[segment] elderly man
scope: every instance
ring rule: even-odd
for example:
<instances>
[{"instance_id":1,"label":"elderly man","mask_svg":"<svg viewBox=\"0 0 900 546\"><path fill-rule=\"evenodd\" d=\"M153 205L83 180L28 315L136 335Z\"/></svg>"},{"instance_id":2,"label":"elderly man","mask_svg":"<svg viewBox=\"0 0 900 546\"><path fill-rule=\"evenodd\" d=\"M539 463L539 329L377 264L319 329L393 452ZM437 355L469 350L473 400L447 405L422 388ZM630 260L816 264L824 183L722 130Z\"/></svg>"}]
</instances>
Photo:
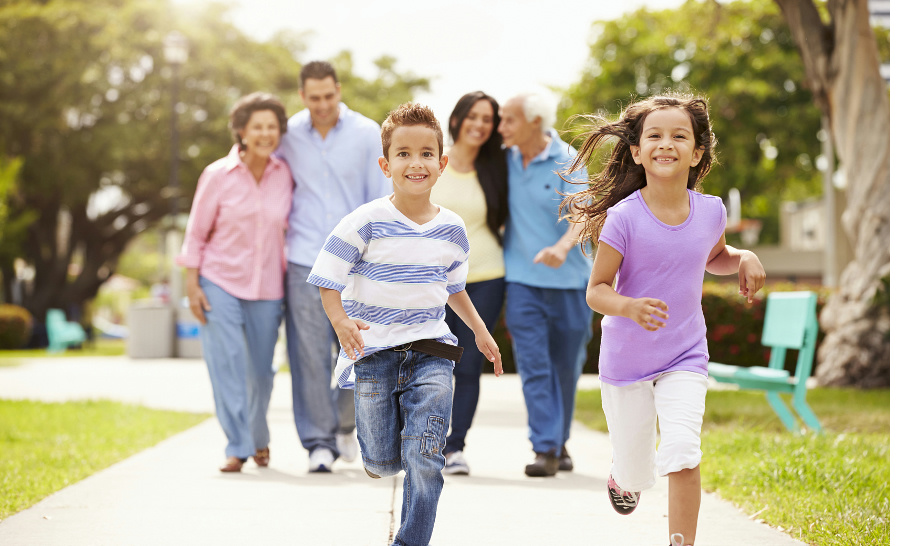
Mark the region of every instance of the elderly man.
<instances>
[{"instance_id":1,"label":"elderly man","mask_svg":"<svg viewBox=\"0 0 900 546\"><path fill-rule=\"evenodd\" d=\"M576 244L578 225L559 220L560 193L572 190L557 174L574 158L574 152L552 128L555 121L555 106L540 95L524 94L510 99L500 110L501 121L499 131L506 147L509 172L509 218L506 225L504 248L507 286L506 325L512 337L516 366L522 381L528 416L529 437L535 453L535 460L524 468L527 476L552 476L559 470L572 470L573 464L565 446L570 434L577 380L584 363L592 313L584 298L592 264ZM581 170L575 177L587 180L587 173Z\"/></svg>"},{"instance_id":2,"label":"elderly man","mask_svg":"<svg viewBox=\"0 0 900 546\"><path fill-rule=\"evenodd\" d=\"M316 61L305 64L300 73L299 94L307 108L291 117L279 151L290 167L295 185L287 235L286 316L286 334L291 375L295 424L302 444L309 452L309 472L330 472L336 456L352 461L356 454L353 390L332 389L332 372L336 356L332 352L336 337L322 305L318 287L306 282L312 266L328 235L343 217L365 203L391 193L392 187L379 168L378 159L382 154L379 124L347 108L341 100L341 88L334 68L327 62Z\"/></svg>"}]
</instances>

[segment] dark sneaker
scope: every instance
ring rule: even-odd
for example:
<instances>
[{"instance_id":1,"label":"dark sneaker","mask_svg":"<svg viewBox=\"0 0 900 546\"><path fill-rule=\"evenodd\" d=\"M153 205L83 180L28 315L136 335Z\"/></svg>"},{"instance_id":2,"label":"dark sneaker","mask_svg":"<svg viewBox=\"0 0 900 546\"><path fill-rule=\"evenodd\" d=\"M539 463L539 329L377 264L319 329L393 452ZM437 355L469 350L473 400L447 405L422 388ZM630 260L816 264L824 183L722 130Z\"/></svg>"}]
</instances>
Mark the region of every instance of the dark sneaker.
<instances>
[{"instance_id":1,"label":"dark sneaker","mask_svg":"<svg viewBox=\"0 0 900 546\"><path fill-rule=\"evenodd\" d=\"M610 474L608 481L608 495L613 508L618 513L624 515L628 515L634 511L638 503L640 496L640 492L631 492L620 489Z\"/></svg>"},{"instance_id":2,"label":"dark sneaker","mask_svg":"<svg viewBox=\"0 0 900 546\"><path fill-rule=\"evenodd\" d=\"M568 453L565 446L563 446L559 458L559 463L558 467L559 471L572 471L574 467L573 462L571 457Z\"/></svg>"},{"instance_id":3,"label":"dark sneaker","mask_svg":"<svg viewBox=\"0 0 900 546\"><path fill-rule=\"evenodd\" d=\"M554 451L549 451L544 453L536 453L535 460L525 467L525 474L530 477L547 477L555 475L559 468L559 460Z\"/></svg>"}]
</instances>

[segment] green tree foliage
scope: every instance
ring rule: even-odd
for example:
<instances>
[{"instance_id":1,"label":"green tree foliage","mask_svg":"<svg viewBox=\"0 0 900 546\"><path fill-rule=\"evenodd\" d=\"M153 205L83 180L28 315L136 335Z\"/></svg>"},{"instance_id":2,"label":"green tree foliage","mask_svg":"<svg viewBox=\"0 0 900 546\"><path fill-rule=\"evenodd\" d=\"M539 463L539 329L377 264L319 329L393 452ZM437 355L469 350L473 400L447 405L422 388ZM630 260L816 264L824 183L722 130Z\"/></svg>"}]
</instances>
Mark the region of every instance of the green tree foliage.
<instances>
[{"instance_id":1,"label":"green tree foliage","mask_svg":"<svg viewBox=\"0 0 900 546\"><path fill-rule=\"evenodd\" d=\"M660 11L639 10L614 21L595 23L598 36L590 47L590 58L580 81L565 91L558 118L564 120L575 114L599 112L614 118L631 100L670 90L696 92L709 98L714 131L719 141L719 162L704 183L704 192L724 197L731 187L741 190L743 216L763 219L762 242L776 242L778 231L778 203L784 199L797 200L821 194L821 177L814 162L822 147L817 137L822 121L809 92L803 87L804 67L779 8L769 0L742 0L721 3L687 0L680 8Z\"/></svg>"},{"instance_id":2,"label":"green tree foliage","mask_svg":"<svg viewBox=\"0 0 900 546\"><path fill-rule=\"evenodd\" d=\"M352 54L348 51L343 51L331 60L342 83L342 98L352 108L380 124L387 116L389 112L404 102L412 100L414 93L419 90L428 91L430 84L428 79L408 73L399 73L395 68L396 59L390 56L383 56L373 61L378 71L374 80L367 80L354 74Z\"/></svg>"},{"instance_id":3,"label":"green tree foliage","mask_svg":"<svg viewBox=\"0 0 900 546\"><path fill-rule=\"evenodd\" d=\"M95 295L100 285L116 270L121 253L135 235L153 227L170 212L169 174L173 101L179 136L177 210L187 212L201 169L227 152L232 142L226 117L238 97L262 89L283 98L290 114L302 107L296 92L300 61L305 48L303 33L281 33L268 43L255 42L225 20L222 5L174 8L169 2L153 0L61 0L38 2L8 0L0 2L0 157L21 157L17 198L10 200L8 226L19 226L18 237L4 235L0 261L4 290L8 300L15 257L22 257L37 273L24 305L40 318L48 307L76 307ZM413 89L427 86L427 81L396 73L390 60L379 61L379 77L374 83L353 76L350 55L340 56L346 98L371 97L369 116L384 115L386 104L410 99ZM189 60L176 73L163 56L163 38L174 29L185 35L189 44ZM387 95L377 92L384 85Z\"/></svg>"}]
</instances>

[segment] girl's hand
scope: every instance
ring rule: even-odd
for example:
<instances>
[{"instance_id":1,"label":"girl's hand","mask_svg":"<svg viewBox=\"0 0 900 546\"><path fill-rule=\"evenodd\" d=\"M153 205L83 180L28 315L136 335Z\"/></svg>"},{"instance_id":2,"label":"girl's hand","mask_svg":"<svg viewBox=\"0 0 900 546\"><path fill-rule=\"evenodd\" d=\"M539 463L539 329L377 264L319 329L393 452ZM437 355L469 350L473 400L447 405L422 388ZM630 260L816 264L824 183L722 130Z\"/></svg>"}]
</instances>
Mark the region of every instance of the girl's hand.
<instances>
[{"instance_id":1,"label":"girl's hand","mask_svg":"<svg viewBox=\"0 0 900 546\"><path fill-rule=\"evenodd\" d=\"M360 331L370 329L369 325L358 319L351 319L347 317L333 324L333 327L339 340L341 347L351 360L355 360L364 356L364 341Z\"/></svg>"},{"instance_id":2,"label":"girl's hand","mask_svg":"<svg viewBox=\"0 0 900 546\"><path fill-rule=\"evenodd\" d=\"M211 306L205 294L197 282L188 282L186 286L190 309L192 313L202 325L206 324L205 312L211 310Z\"/></svg>"},{"instance_id":3,"label":"girl's hand","mask_svg":"<svg viewBox=\"0 0 900 546\"><path fill-rule=\"evenodd\" d=\"M485 327L476 333L476 344L479 350L489 361L493 363L494 371L496 377L504 373L502 368L501 357L498 345Z\"/></svg>"},{"instance_id":4,"label":"girl's hand","mask_svg":"<svg viewBox=\"0 0 900 546\"><path fill-rule=\"evenodd\" d=\"M753 303L753 295L765 285L766 274L762 265L757 256L752 251L744 251L741 256L738 270L739 280L739 291L742 296L746 297L749 303Z\"/></svg>"},{"instance_id":5,"label":"girl's hand","mask_svg":"<svg viewBox=\"0 0 900 546\"><path fill-rule=\"evenodd\" d=\"M644 329L650 331L655 331L665 326L664 320L668 319L668 307L666 303L661 300L653 298L631 298L629 302L626 304L624 316L631 319Z\"/></svg>"}]
</instances>

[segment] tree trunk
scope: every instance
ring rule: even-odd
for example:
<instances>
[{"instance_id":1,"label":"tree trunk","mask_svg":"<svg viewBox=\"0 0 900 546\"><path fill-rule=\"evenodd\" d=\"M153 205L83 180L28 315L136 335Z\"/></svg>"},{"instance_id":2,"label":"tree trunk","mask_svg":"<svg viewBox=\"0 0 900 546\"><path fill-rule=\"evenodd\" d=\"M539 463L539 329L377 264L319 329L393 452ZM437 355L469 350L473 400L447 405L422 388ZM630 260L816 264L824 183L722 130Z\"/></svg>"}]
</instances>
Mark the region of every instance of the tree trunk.
<instances>
[{"instance_id":1,"label":"tree trunk","mask_svg":"<svg viewBox=\"0 0 900 546\"><path fill-rule=\"evenodd\" d=\"M838 386L889 387L889 323L888 306L876 303L876 295L882 286L887 290L890 260L889 234L890 216L889 171L889 105L886 86L880 75L877 47L870 25L867 0L829 0L827 6L831 21L827 25L823 23L815 4L810 0L775 0L784 14L805 63L807 82L828 123L841 166L847 177L847 207L841 221L854 249L853 259L841 275L838 290L828 299L819 320L826 335L819 349L816 375L820 384Z\"/></svg>"}]
</instances>

